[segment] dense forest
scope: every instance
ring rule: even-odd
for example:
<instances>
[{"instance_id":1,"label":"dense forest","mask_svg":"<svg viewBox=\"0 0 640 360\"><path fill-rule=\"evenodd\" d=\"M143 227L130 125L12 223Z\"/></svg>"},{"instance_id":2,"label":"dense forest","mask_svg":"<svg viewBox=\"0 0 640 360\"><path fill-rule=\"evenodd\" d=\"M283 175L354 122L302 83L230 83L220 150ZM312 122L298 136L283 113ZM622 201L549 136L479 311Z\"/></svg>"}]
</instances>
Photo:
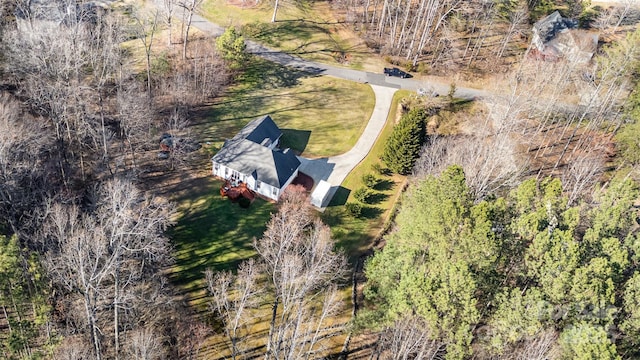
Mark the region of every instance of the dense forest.
<instances>
[{"instance_id":1,"label":"dense forest","mask_svg":"<svg viewBox=\"0 0 640 360\"><path fill-rule=\"evenodd\" d=\"M475 201L460 167L452 166L437 177L428 176L418 181L407 193L396 222L397 230L386 237L386 246L369 260L365 269L368 280L365 296L373 308L361 317L364 326L379 325L383 330L377 351L391 358L430 358L443 354L449 359L466 357L512 359L520 358L543 359L552 358L597 359L633 358L638 356L638 254L640 243L634 230L637 213L632 206L638 195L637 183L627 177L615 178L594 193L592 202L570 206L558 179L547 179L541 182L531 178L503 196Z\"/></svg>"},{"instance_id":2,"label":"dense forest","mask_svg":"<svg viewBox=\"0 0 640 360\"><path fill-rule=\"evenodd\" d=\"M637 2L624 0L611 7L593 6L586 0L511 0L335 0L332 6L375 53L411 71L440 75L489 78L500 72L482 101L456 100L454 83L448 96L407 98L381 161L393 172L408 175L407 188L398 203L395 218L360 268L349 263L302 192L291 191L282 200L253 247L257 255L227 272L209 270L202 274L207 315L194 314L165 274L174 261L169 230L175 219L175 206L153 186L155 173L188 169L196 153L176 148L165 163L157 160L158 138L164 133L187 133L194 110L223 93L241 74L248 59L242 35L232 27L215 41L190 36L191 22L203 1L195 0L104 6L77 0L0 0L0 358L16 359L187 359L212 357L201 352L213 331L224 338L225 353L215 358L313 359L349 356L349 341L365 340L368 359L601 359L640 358L640 241L638 230L640 143L640 30L636 28ZM584 30L600 32L601 44L590 63L577 65L567 61L539 61L529 49L532 23L557 10ZM352 313L345 304L350 272L354 283ZM161 56L151 50L161 41L167 41ZM158 38L159 28L181 30ZM365 279L361 294L357 284L360 274Z\"/></svg>"}]
</instances>

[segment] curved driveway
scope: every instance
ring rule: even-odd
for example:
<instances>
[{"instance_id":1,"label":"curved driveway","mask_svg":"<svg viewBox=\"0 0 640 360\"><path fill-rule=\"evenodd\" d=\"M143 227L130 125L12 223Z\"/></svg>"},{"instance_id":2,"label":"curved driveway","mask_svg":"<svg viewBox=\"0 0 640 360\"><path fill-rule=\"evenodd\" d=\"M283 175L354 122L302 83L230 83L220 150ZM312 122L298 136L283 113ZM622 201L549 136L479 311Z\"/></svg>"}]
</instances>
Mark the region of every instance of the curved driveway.
<instances>
[{"instance_id":1,"label":"curved driveway","mask_svg":"<svg viewBox=\"0 0 640 360\"><path fill-rule=\"evenodd\" d=\"M387 118L394 93L398 89L375 85L371 85L375 95L375 105L370 119L362 134L352 149L343 154L327 158L311 159L299 157L301 164L300 171L312 177L316 183L322 179L328 182L332 185L332 189L331 197L352 169L364 159L370 151L384 126Z\"/></svg>"},{"instance_id":2,"label":"curved driveway","mask_svg":"<svg viewBox=\"0 0 640 360\"><path fill-rule=\"evenodd\" d=\"M389 77L382 74L353 70L305 60L298 57L265 47L253 41L247 41L247 50L251 53L276 63L318 75L327 75L358 82L370 84L375 94L375 107L370 119L361 136L352 149L343 154L327 158L311 159L299 157L301 164L300 171L312 177L316 185L322 179L332 184L328 198L323 205L326 206L348 174L365 158L373 146L385 124L391 106L393 95L397 89L415 90L421 87L427 86L439 94L446 94L449 90L449 85L439 83ZM192 22L192 26L204 32L214 36L219 36L224 32L224 28L207 20L201 16L194 14ZM486 92L474 89L458 87L455 96L462 98L474 98L487 96ZM156 6L161 7L156 0Z\"/></svg>"}]
</instances>

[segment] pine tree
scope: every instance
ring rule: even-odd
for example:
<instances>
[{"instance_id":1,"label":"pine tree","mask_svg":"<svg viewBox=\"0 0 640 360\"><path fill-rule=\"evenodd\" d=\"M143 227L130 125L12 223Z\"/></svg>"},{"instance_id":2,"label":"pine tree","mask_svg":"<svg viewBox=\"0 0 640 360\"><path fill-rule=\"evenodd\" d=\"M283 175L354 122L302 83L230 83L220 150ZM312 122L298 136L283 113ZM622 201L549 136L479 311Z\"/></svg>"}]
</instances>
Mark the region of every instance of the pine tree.
<instances>
[{"instance_id":1,"label":"pine tree","mask_svg":"<svg viewBox=\"0 0 640 360\"><path fill-rule=\"evenodd\" d=\"M229 63L230 67L237 69L242 68L244 64L248 61L248 54L246 50L246 44L243 36L233 27L228 27L221 36L216 39L216 47L223 59Z\"/></svg>"},{"instance_id":2,"label":"pine tree","mask_svg":"<svg viewBox=\"0 0 640 360\"><path fill-rule=\"evenodd\" d=\"M426 119L427 115L424 109L420 108L414 108L402 117L399 123L395 126L383 152L382 159L386 166L394 172L405 175L410 173L416 160L419 156L421 148L425 141L426 135Z\"/></svg>"}]
</instances>

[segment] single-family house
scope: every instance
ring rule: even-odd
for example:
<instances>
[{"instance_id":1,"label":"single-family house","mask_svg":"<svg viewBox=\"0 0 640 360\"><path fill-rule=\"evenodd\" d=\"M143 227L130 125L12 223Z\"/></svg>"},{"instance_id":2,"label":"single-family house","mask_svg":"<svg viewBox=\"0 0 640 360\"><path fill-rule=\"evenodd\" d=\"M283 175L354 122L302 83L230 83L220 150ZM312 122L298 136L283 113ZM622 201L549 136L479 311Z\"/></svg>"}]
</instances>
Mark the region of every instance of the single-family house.
<instances>
[{"instance_id":1,"label":"single-family house","mask_svg":"<svg viewBox=\"0 0 640 360\"><path fill-rule=\"evenodd\" d=\"M596 52L599 38L598 34L577 28L577 22L574 20L563 18L557 10L551 14L535 23L532 30L533 35L532 40L534 55L542 59L554 61L563 58L573 63L581 64L588 63Z\"/></svg>"},{"instance_id":2,"label":"single-family house","mask_svg":"<svg viewBox=\"0 0 640 360\"><path fill-rule=\"evenodd\" d=\"M230 181L234 183L244 183L247 188L265 197L277 201L284 190L298 174L298 170L301 163L291 150L278 148L282 132L268 115L256 119L248 123L237 135L226 141L220 150L212 159L212 169L213 175Z\"/></svg>"}]
</instances>

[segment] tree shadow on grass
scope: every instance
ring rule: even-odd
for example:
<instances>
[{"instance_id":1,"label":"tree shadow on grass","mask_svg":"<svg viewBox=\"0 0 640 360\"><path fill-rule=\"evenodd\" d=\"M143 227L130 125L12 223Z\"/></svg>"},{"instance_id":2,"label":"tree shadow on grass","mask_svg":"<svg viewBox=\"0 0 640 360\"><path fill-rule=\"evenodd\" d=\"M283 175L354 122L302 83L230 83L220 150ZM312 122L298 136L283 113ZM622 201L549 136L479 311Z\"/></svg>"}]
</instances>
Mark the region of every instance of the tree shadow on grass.
<instances>
[{"instance_id":1,"label":"tree shadow on grass","mask_svg":"<svg viewBox=\"0 0 640 360\"><path fill-rule=\"evenodd\" d=\"M360 216L363 218L370 219L374 219L378 217L382 214L383 210L377 207L373 206L363 206L362 211Z\"/></svg>"},{"instance_id":2,"label":"tree shadow on grass","mask_svg":"<svg viewBox=\"0 0 640 360\"><path fill-rule=\"evenodd\" d=\"M335 209L328 210L321 213L321 218L324 223L331 227L342 225L344 222L344 218L346 214L338 208L333 208Z\"/></svg>"},{"instance_id":3,"label":"tree shadow on grass","mask_svg":"<svg viewBox=\"0 0 640 360\"><path fill-rule=\"evenodd\" d=\"M378 204L386 200L389 196L390 195L380 192L374 192L373 194L369 196L368 201L369 204Z\"/></svg>"},{"instance_id":4,"label":"tree shadow on grass","mask_svg":"<svg viewBox=\"0 0 640 360\"><path fill-rule=\"evenodd\" d=\"M245 209L216 194L217 188L197 200L206 201L206 206L198 206L196 210L184 215L169 232L174 248L175 265L170 275L171 280L185 291L191 293L203 287L204 271L209 268L215 271L226 270L234 270L240 262L254 255L253 238L262 236L274 207L271 203L257 199L250 208Z\"/></svg>"},{"instance_id":5,"label":"tree shadow on grass","mask_svg":"<svg viewBox=\"0 0 640 360\"><path fill-rule=\"evenodd\" d=\"M280 47L284 42L289 48L285 52L289 54L299 55L319 53L334 58L337 62L344 61L349 58L349 54L364 54L368 53L368 48L362 44L352 45L335 37L333 28L338 22L333 23L327 22L321 22L299 19L295 20L281 20L274 23L256 23L248 24L243 27L243 33L247 36L271 47Z\"/></svg>"},{"instance_id":6,"label":"tree shadow on grass","mask_svg":"<svg viewBox=\"0 0 640 360\"><path fill-rule=\"evenodd\" d=\"M384 179L374 186L374 189L380 191L387 191L391 190L395 186L395 182L391 180L385 179Z\"/></svg>"},{"instance_id":7,"label":"tree shadow on grass","mask_svg":"<svg viewBox=\"0 0 640 360\"><path fill-rule=\"evenodd\" d=\"M249 93L256 90L288 87L292 87L299 84L301 78L307 77L315 75L305 71L287 67L258 57L254 57L239 78L239 82L247 85L231 92Z\"/></svg>"},{"instance_id":8,"label":"tree shadow on grass","mask_svg":"<svg viewBox=\"0 0 640 360\"><path fill-rule=\"evenodd\" d=\"M264 44L277 47L283 42L295 40L298 41L309 41L315 34L329 34L329 30L321 24L308 22L301 20L291 20L289 21L278 21L274 23L253 23L245 25L242 30L243 34Z\"/></svg>"},{"instance_id":9,"label":"tree shadow on grass","mask_svg":"<svg viewBox=\"0 0 640 360\"><path fill-rule=\"evenodd\" d=\"M290 148L298 154L303 153L306 147L309 142L311 131L307 130L285 129L281 129L283 134L281 139L280 146L282 148Z\"/></svg>"},{"instance_id":10,"label":"tree shadow on grass","mask_svg":"<svg viewBox=\"0 0 640 360\"><path fill-rule=\"evenodd\" d=\"M240 96L236 94L230 95L231 100L223 101L203 112L194 115L194 118L204 119L199 123L193 124L203 142L212 141L223 141L234 136L244 126L251 120L264 115L271 115L278 122L287 122L290 111L297 111L314 110L321 106L321 100L319 96L314 95L322 90L313 90L302 92L290 92L277 95L257 96ZM288 99L282 103L287 104L277 108L272 108L276 101L275 96ZM301 148L306 147L306 143L299 142L293 145Z\"/></svg>"}]
</instances>

